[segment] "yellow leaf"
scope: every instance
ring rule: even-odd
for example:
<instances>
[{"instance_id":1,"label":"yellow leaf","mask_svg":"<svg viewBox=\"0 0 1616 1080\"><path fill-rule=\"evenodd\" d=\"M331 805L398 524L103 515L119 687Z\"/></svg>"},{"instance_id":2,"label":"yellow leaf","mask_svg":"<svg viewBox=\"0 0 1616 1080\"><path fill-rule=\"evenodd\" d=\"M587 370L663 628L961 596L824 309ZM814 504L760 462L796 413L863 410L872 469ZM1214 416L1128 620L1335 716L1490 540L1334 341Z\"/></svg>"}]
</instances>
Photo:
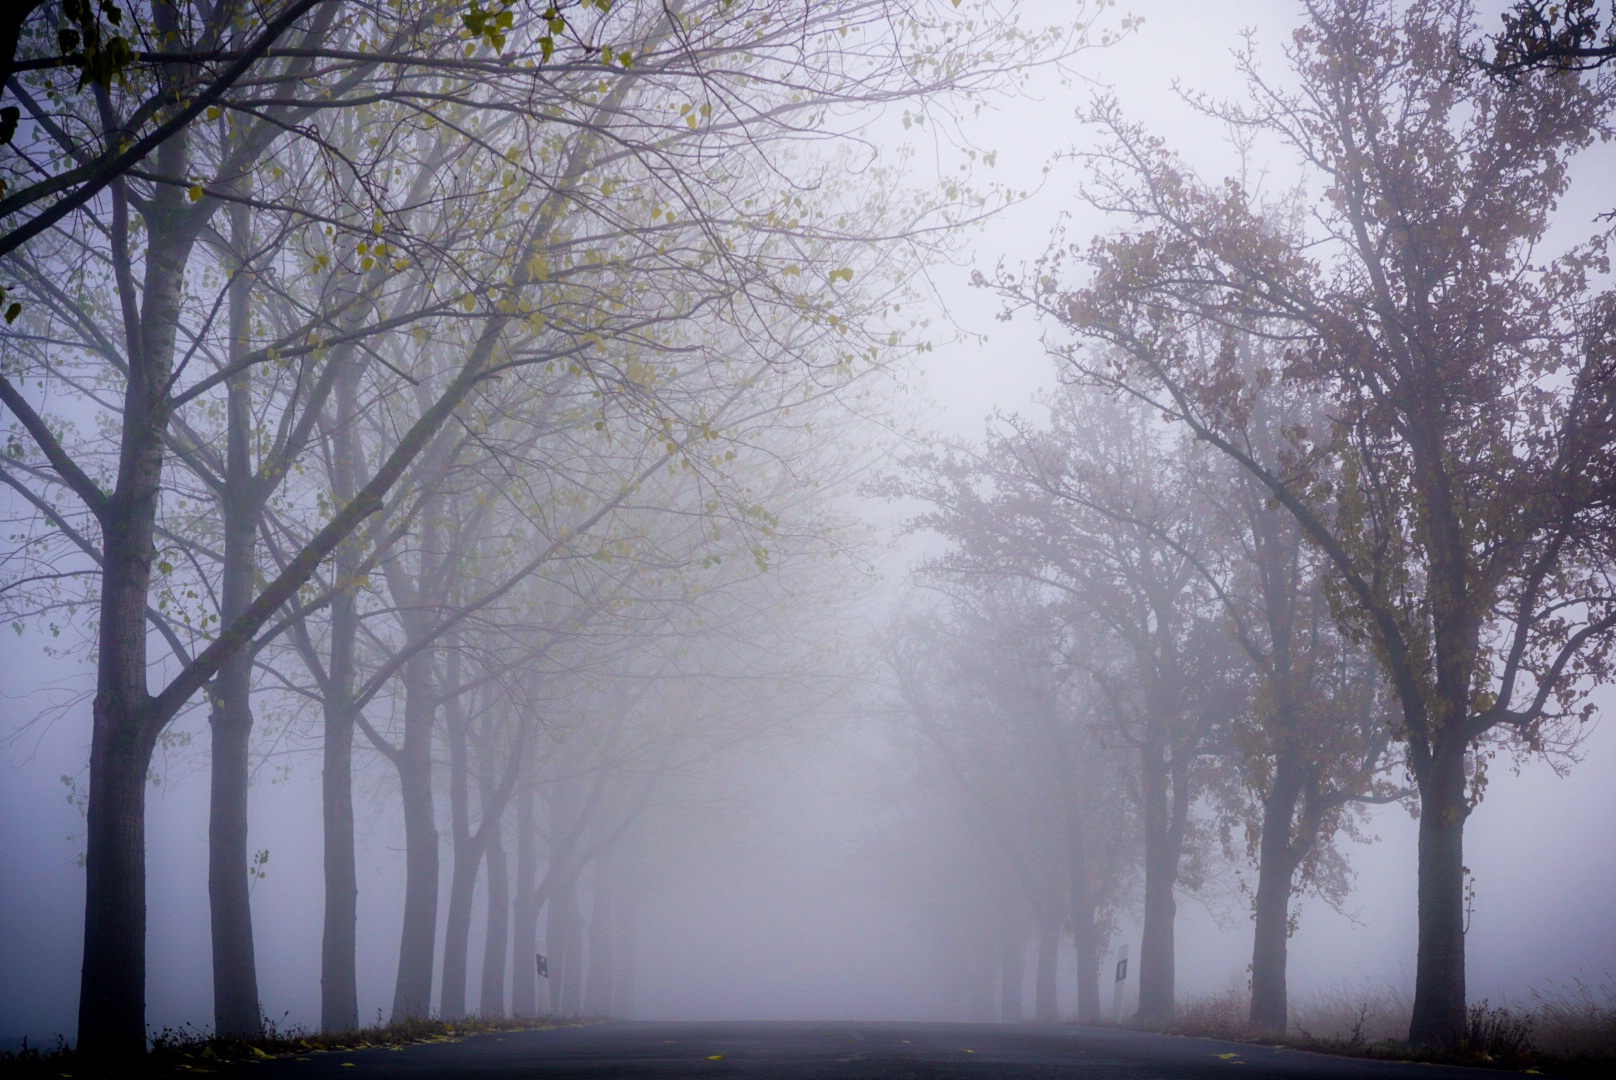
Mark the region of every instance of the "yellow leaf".
<instances>
[{"instance_id":1,"label":"yellow leaf","mask_svg":"<svg viewBox=\"0 0 1616 1080\"><path fill-rule=\"evenodd\" d=\"M203 195L203 190L200 183L194 183L188 188L188 193L190 202L194 203L200 200Z\"/></svg>"}]
</instances>

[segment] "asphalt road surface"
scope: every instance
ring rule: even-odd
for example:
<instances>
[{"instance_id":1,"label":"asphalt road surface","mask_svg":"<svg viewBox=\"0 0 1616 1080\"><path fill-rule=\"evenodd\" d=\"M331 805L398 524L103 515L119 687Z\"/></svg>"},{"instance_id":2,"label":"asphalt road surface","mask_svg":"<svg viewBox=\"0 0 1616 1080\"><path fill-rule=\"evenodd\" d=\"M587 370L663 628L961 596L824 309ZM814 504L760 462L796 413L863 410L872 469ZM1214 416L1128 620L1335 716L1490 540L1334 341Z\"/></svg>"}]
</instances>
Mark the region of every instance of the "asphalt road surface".
<instances>
[{"instance_id":1,"label":"asphalt road surface","mask_svg":"<svg viewBox=\"0 0 1616 1080\"><path fill-rule=\"evenodd\" d=\"M1012 1078L1098 1078L1110 1080L1258 1080L1269 1078L1378 1078L1382 1080L1500 1080L1500 1072L1335 1057L1235 1043L1050 1024L851 1022L621 1022L475 1036L456 1042L322 1054L243 1065L230 1071L253 1080L515 1080L557 1078L660 1080L664 1078L824 1078L838 1080L1008 1080Z\"/></svg>"}]
</instances>

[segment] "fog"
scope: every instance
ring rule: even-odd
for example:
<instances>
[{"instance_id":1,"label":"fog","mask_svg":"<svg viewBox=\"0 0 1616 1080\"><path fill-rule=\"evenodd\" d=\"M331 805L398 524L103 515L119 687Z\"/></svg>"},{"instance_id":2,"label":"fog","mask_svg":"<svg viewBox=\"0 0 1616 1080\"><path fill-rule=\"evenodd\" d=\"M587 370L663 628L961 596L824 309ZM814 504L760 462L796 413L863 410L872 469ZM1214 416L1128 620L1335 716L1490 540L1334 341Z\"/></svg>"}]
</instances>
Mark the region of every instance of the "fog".
<instances>
[{"instance_id":1,"label":"fog","mask_svg":"<svg viewBox=\"0 0 1616 1080\"><path fill-rule=\"evenodd\" d=\"M1171 539L1137 563L1185 562L1175 614L1139 617L1152 641L1181 620L1173 713L1200 734L1162 736L1195 761L1162 789L1185 804L1168 890L1169 1004L1250 997L1262 795L1280 753L1259 734L1284 681L1238 651L1243 618L1265 657L1272 613L1237 556L1260 528L1226 524L1248 480L1129 385L1073 375L1103 349L1016 299L1059 226L1074 246L1138 223L1077 197L1101 131L1075 114L1107 89L1211 184L1245 167L1252 189L1281 199L1302 166L1271 132L1241 153L1178 89L1239 97L1233 51L1245 26L1276 86L1296 85L1281 49L1307 13L1281 0L1214 5L1145 0L1096 17L1121 40L986 82L974 97L936 94L930 128L911 126L905 96L883 109L842 101L770 144L736 115L731 180L773 169L854 221L732 256L790 270L804 294L785 298L695 259L601 304L599 321L551 312L520 348L571 334L606 351L598 369L563 348L528 392L517 362L451 425L422 458L363 537L374 564L347 544L285 599L314 630L274 634L253 671L245 840L258 1011L281 1031L322 1027L324 729L341 581L361 579L355 685L368 692L353 739L354 993L361 1025L417 1014L519 1013L524 978L539 1014L674 1019L1125 1019L1153 1008L1138 996L1147 900L1145 730L1161 703L1097 571L1116 536ZM0 1049L76 1039L84 957L92 699L97 688L95 566L39 509L72 498L38 448L8 449L3 614L15 626L0 654ZM1606 1001L1616 972L1616 701L1602 653L1567 677L1568 713L1533 720L1526 742L1480 732L1468 751L1462 995L1498 1005L1585 984ZM1291 1020L1316 1001L1412 998L1416 981L1418 800L1401 700L1324 556L1297 554L1296 580L1313 582L1314 695L1354 737L1321 767L1345 793L1285 881ZM210 902L210 690L197 690L158 740L145 791L145 1030L211 1033L217 1021ZM445 380L386 361L356 395L381 417L366 427L326 401L287 492L263 501L256 589L279 573L355 482L334 478L347 422L372 468ZM148 630L147 681L156 694L210 641L225 545L208 484L170 464L157 535L168 566L189 529L199 551L149 592L175 633ZM71 369L45 271L60 249L15 272L29 306L6 338L6 371L36 399L85 448L118 410ZM437 846L427 1002L407 998L400 960L412 835L399 794L425 685L435 689L423 746ZM1541 246L1555 251L1606 225L1610 146L1577 155ZM444 1005L456 848L468 849L486 810L497 819L499 887L481 850L470 898L462 1006ZM1611 542L1599 538L1566 586L1575 617L1590 623L1610 606ZM952 194L893 242L908 192L934 193L963 174L987 196L951 220ZM446 321L438 305L408 362L477 338ZM635 242L708 204L705 189L623 232ZM172 444L178 462L223 428L223 405ZM491 1002L483 966L491 932L510 967ZM1033 23L1073 18L1069 4L1013 4ZM520 927L525 886L531 944L552 966L536 983ZM274 403L306 391L274 384L255 406L266 433ZM408 620L459 606L472 613L428 632ZM1499 615L1482 649L1496 669L1510 623ZM587 266L641 267L629 243ZM1010 569L1013 554L1064 546L1031 569ZM1576 381L1567 365L1536 377L1554 393ZM110 485L112 453L101 446L88 472ZM1584 293L1608 299L1608 269L1594 267ZM10 407L3 418L14 445L31 430ZM490 889L508 897L491 931ZM1491 32L1503 3L1476 17Z\"/></svg>"}]
</instances>

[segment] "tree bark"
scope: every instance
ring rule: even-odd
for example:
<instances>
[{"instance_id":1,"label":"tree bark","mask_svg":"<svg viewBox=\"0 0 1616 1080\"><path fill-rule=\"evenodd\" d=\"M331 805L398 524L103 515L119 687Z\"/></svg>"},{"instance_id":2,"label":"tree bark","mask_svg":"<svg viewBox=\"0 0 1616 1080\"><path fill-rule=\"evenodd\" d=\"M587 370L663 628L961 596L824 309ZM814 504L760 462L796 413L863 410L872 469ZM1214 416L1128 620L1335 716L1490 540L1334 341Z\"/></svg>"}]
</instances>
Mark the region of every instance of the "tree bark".
<instances>
[{"instance_id":1,"label":"tree bark","mask_svg":"<svg viewBox=\"0 0 1616 1080\"><path fill-rule=\"evenodd\" d=\"M355 725L349 701L327 701L325 708L322 785L324 908L321 959L321 1030L328 1032L352 1031L359 1027L357 992L357 874L354 850L355 837L352 792L352 752ZM339 615L333 611L333 636L338 634Z\"/></svg>"},{"instance_id":2,"label":"tree bark","mask_svg":"<svg viewBox=\"0 0 1616 1080\"><path fill-rule=\"evenodd\" d=\"M1138 1019L1159 1022L1171 1021L1175 1011L1174 924L1177 906L1173 895L1180 853L1170 828L1169 791L1169 768L1163 747L1153 742L1142 751L1141 773L1144 837L1144 909L1140 951Z\"/></svg>"},{"instance_id":3,"label":"tree bark","mask_svg":"<svg viewBox=\"0 0 1616 1080\"><path fill-rule=\"evenodd\" d=\"M485 854L488 873L486 930L478 1012L484 1018L503 1018L506 1014L505 988L508 962L510 898L507 858L500 828L495 828L489 836Z\"/></svg>"},{"instance_id":4,"label":"tree bark","mask_svg":"<svg viewBox=\"0 0 1616 1080\"><path fill-rule=\"evenodd\" d=\"M431 736L436 705L433 696L430 650L408 660L404 670L405 702L405 736L398 765L404 814L406 853L405 900L392 1017L395 1021L426 1016L430 1007L434 964L438 898L439 852L431 780Z\"/></svg>"},{"instance_id":5,"label":"tree bark","mask_svg":"<svg viewBox=\"0 0 1616 1080\"><path fill-rule=\"evenodd\" d=\"M103 688L94 701L90 771L91 785L87 809L85 926L78 1023L78 1052L93 1060L130 1060L144 1055L146 1047L144 1016L145 962L145 884L144 795L153 742L141 736L139 703L120 700ZM107 683L108 650L101 653L102 687ZM118 629L103 618L102 638ZM127 671L114 684L128 685ZM104 592L113 578L104 571Z\"/></svg>"},{"instance_id":6,"label":"tree bark","mask_svg":"<svg viewBox=\"0 0 1616 1080\"><path fill-rule=\"evenodd\" d=\"M579 917L577 909L575 869L568 865L553 864L548 874L551 883L548 899L547 922L545 945L549 952L549 1008L551 1015L565 1017L575 1016L579 999L576 984L580 976L576 936Z\"/></svg>"},{"instance_id":7,"label":"tree bark","mask_svg":"<svg viewBox=\"0 0 1616 1080\"><path fill-rule=\"evenodd\" d=\"M535 834L535 779L530 771L521 781L516 798L516 879L513 912L512 946L513 962L511 1007L514 1015L522 1017L539 1016L536 966L539 902L537 876L537 842Z\"/></svg>"},{"instance_id":8,"label":"tree bark","mask_svg":"<svg viewBox=\"0 0 1616 1080\"><path fill-rule=\"evenodd\" d=\"M210 723L212 745L208 872L214 1001L214 1034L219 1037L257 1038L262 1030L251 916L248 847L248 801L251 730L251 652L243 648L223 663L214 682ZM219 504L223 520L224 544L219 616L221 625L229 625L244 611L252 598L259 496L250 447L252 418L250 372L243 371L227 382L226 461ZM228 290L228 316L232 359L246 340L250 315L248 278L239 264ZM242 251L251 249L249 212L245 204L235 204L227 212L233 246Z\"/></svg>"},{"instance_id":9,"label":"tree bark","mask_svg":"<svg viewBox=\"0 0 1616 1080\"><path fill-rule=\"evenodd\" d=\"M614 970L612 982L612 1002L611 1015L617 1019L633 1019L635 1015L635 982L641 893L637 877L631 875L625 880L620 862L617 868L619 889L617 901L613 906L614 918Z\"/></svg>"},{"instance_id":10,"label":"tree bark","mask_svg":"<svg viewBox=\"0 0 1616 1080\"><path fill-rule=\"evenodd\" d=\"M466 723L456 698L450 702L444 725L449 749L452 859L451 881L445 931L439 1014L444 1019L454 1021L465 1017L465 1009L470 927L475 884L482 862L481 845L472 833L469 823L469 770ZM458 680L452 676L447 681L451 685Z\"/></svg>"},{"instance_id":11,"label":"tree bark","mask_svg":"<svg viewBox=\"0 0 1616 1080\"><path fill-rule=\"evenodd\" d=\"M1080 781L1076 771L1076 762L1070 762L1066 771L1067 794L1067 835L1070 919L1073 933L1076 968L1077 1014L1079 1021L1098 1021L1102 1016L1099 984L1100 946L1095 920L1094 891L1090 873L1083 814L1077 787Z\"/></svg>"},{"instance_id":12,"label":"tree bark","mask_svg":"<svg viewBox=\"0 0 1616 1080\"><path fill-rule=\"evenodd\" d=\"M103 532L96 693L93 704L86 845L85 927L78 1020L78 1051L89 1059L126 1060L144 1054L145 912L144 797L147 771L162 723L147 684L146 605L155 553L155 523L164 459L164 439L169 417L168 390L184 272L195 232L177 186L159 185L144 209L148 238L143 285L137 298L130 268L128 202L122 179L112 181L112 255L123 305L128 357L117 480L113 492L93 507ZM190 140L181 132L158 150L155 165L163 175L184 175ZM159 15L158 30L173 20Z\"/></svg>"},{"instance_id":13,"label":"tree bark","mask_svg":"<svg viewBox=\"0 0 1616 1080\"><path fill-rule=\"evenodd\" d=\"M1443 738L1440 732L1430 762L1417 778L1421 809L1418 837L1418 940L1417 969L1410 1041L1428 1045L1451 1045L1464 1035L1466 1021L1463 832L1469 809L1465 795L1464 763L1466 739L1456 734Z\"/></svg>"},{"instance_id":14,"label":"tree bark","mask_svg":"<svg viewBox=\"0 0 1616 1080\"><path fill-rule=\"evenodd\" d=\"M334 554L334 577L337 588L332 598L329 632L329 658L323 708L322 804L324 903L321 961L321 1030L328 1032L352 1031L359 1027L357 995L357 879L352 782L352 765L355 718L354 691L356 642L359 623L355 580L360 556L352 539L340 544ZM335 409L332 437L332 486L335 499L344 505L351 501L359 483L359 444L356 423L359 368L351 355L345 358L334 389Z\"/></svg>"},{"instance_id":15,"label":"tree bark","mask_svg":"<svg viewBox=\"0 0 1616 1080\"><path fill-rule=\"evenodd\" d=\"M1293 755L1281 754L1276 766L1274 785L1264 799L1262 831L1259 843L1258 882L1254 905L1254 934L1249 1025L1254 1033L1281 1035L1288 1029L1288 1000L1287 973L1289 925L1289 902L1299 859L1293 841L1297 802L1303 781Z\"/></svg>"},{"instance_id":16,"label":"tree bark","mask_svg":"<svg viewBox=\"0 0 1616 1080\"><path fill-rule=\"evenodd\" d=\"M1025 944L1023 927L1018 920L1007 919L1001 924L1000 937L1000 1020L1007 1023L1020 1022L1025 1018L1023 999L1023 985L1025 973Z\"/></svg>"},{"instance_id":17,"label":"tree bark","mask_svg":"<svg viewBox=\"0 0 1616 1080\"><path fill-rule=\"evenodd\" d=\"M1058 961L1061 932L1060 920L1053 906L1049 905L1037 912L1038 932L1034 1011L1035 1019L1044 1022L1052 1022L1058 1018Z\"/></svg>"},{"instance_id":18,"label":"tree bark","mask_svg":"<svg viewBox=\"0 0 1616 1080\"><path fill-rule=\"evenodd\" d=\"M614 938L612 920L614 882L610 852L598 856L595 865L594 885L588 931L587 958L587 976L582 1012L589 1017L606 1017L610 1015L612 998L612 980L614 972Z\"/></svg>"}]
</instances>

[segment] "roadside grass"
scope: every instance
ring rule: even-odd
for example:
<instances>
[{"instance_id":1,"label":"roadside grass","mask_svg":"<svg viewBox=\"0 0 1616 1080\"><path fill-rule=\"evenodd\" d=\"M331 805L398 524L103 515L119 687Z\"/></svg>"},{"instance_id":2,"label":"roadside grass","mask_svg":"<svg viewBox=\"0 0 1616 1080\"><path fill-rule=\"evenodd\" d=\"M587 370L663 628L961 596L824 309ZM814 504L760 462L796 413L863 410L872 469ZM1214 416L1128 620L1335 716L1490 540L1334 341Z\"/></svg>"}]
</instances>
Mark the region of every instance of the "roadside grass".
<instances>
[{"instance_id":1,"label":"roadside grass","mask_svg":"<svg viewBox=\"0 0 1616 1080\"><path fill-rule=\"evenodd\" d=\"M350 1031L314 1033L297 1025L285 1025L266 1019L263 1037L251 1040L214 1038L208 1031L196 1027L166 1028L152 1036L148 1056L137 1064L142 1075L175 1076L210 1071L225 1064L283 1057L304 1058L317 1054L375 1048L394 1048L423 1043L453 1041L474 1034L556 1027L580 1021L563 1021L551 1018L483 1018L472 1016L455 1022L433 1018L413 1018L375 1025ZM44 1049L24 1045L18 1051L0 1051L0 1080L30 1080L70 1078L89 1080L102 1074L128 1076L134 1063L128 1061L114 1066L90 1065L59 1037L54 1048Z\"/></svg>"},{"instance_id":2,"label":"roadside grass","mask_svg":"<svg viewBox=\"0 0 1616 1080\"><path fill-rule=\"evenodd\" d=\"M1283 1036L1253 1033L1246 1024L1250 996L1242 986L1184 1001L1173 1025L1152 1027L1167 1033L1260 1043L1335 1054L1565 1074L1611 1075L1616 1069L1616 982L1609 977L1597 984L1581 980L1531 989L1524 999L1494 1004L1485 999L1469 1005L1466 1037L1457 1048L1443 1049L1416 1046L1405 1041L1413 1002L1407 989L1388 983L1336 987L1299 996L1291 1003L1289 1028Z\"/></svg>"}]
</instances>

